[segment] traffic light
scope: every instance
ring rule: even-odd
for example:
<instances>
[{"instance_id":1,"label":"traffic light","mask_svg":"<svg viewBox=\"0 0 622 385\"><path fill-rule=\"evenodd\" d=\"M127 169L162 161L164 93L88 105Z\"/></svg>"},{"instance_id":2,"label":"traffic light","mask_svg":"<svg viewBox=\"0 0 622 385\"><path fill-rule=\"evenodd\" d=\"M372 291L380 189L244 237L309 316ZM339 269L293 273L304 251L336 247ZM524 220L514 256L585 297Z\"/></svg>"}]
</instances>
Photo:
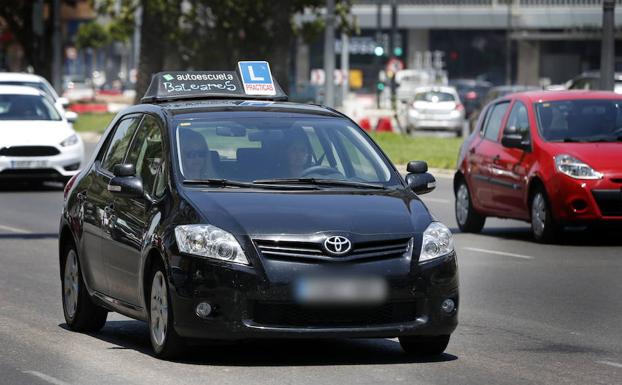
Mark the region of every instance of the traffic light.
<instances>
[{"instance_id":1,"label":"traffic light","mask_svg":"<svg viewBox=\"0 0 622 385\"><path fill-rule=\"evenodd\" d=\"M383 91L385 87L385 84L382 82L378 82L377 85L377 90L379 91Z\"/></svg>"},{"instance_id":2,"label":"traffic light","mask_svg":"<svg viewBox=\"0 0 622 385\"><path fill-rule=\"evenodd\" d=\"M403 55L403 51L402 47L399 46L394 48L394 56L399 57L401 57Z\"/></svg>"},{"instance_id":3,"label":"traffic light","mask_svg":"<svg viewBox=\"0 0 622 385\"><path fill-rule=\"evenodd\" d=\"M374 54L379 57L384 55L384 48L382 46L378 45L377 45L374 50Z\"/></svg>"}]
</instances>

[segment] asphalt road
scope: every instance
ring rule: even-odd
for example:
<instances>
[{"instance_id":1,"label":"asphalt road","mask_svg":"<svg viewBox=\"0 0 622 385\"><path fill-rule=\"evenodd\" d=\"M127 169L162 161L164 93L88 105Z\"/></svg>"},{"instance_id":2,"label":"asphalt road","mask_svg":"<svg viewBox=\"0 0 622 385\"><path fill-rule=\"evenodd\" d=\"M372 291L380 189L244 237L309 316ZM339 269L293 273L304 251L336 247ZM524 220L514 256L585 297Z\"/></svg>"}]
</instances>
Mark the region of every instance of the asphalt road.
<instances>
[{"instance_id":1,"label":"asphalt road","mask_svg":"<svg viewBox=\"0 0 622 385\"><path fill-rule=\"evenodd\" d=\"M62 195L61 186L9 187L2 181L0 194L0 384L220 384L439 384L622 384L622 237L613 233L602 235L577 231L569 233L559 245L539 245L531 242L526 223L490 219L482 235L456 234L461 280L460 324L444 356L434 361L415 360L404 355L395 339L368 340L267 341L197 347L183 362L166 362L151 358L147 325L113 314L102 331L91 335L73 333L66 329L62 313L57 247L57 234ZM423 197L436 217L455 229L451 179L440 178L437 190Z\"/></svg>"}]
</instances>

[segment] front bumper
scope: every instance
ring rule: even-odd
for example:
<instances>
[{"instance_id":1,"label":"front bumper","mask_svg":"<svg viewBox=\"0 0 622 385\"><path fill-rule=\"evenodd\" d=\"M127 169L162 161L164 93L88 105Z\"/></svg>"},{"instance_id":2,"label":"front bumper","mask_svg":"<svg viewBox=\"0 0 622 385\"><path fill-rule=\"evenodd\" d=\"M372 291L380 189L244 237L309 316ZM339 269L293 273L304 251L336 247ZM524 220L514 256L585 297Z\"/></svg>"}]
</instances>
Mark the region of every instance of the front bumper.
<instances>
[{"instance_id":1,"label":"front bumper","mask_svg":"<svg viewBox=\"0 0 622 385\"><path fill-rule=\"evenodd\" d=\"M451 334L457 326L459 301L458 278L456 256L452 254L415 267L413 272L405 276L386 276L388 284L388 297L385 303L366 307L314 307L297 304L293 299L293 284L285 282L271 283L253 268L221 264L194 257L178 256L171 259L172 303L175 320L175 330L183 337L201 339L235 340L258 338L316 338L395 337L405 335L438 335ZM194 311L199 302L208 302L215 310L207 319L200 318ZM456 307L451 313L444 313L440 308L442 301L449 298L455 301ZM380 264L388 261L378 261L364 264Z\"/></svg>"},{"instance_id":2,"label":"front bumper","mask_svg":"<svg viewBox=\"0 0 622 385\"><path fill-rule=\"evenodd\" d=\"M84 147L81 139L77 144L67 147L55 146L59 151L57 155L39 156L0 156L0 178L7 179L34 179L57 180L65 180L78 173L84 162ZM31 163L26 166L22 166L26 162Z\"/></svg>"},{"instance_id":3,"label":"front bumper","mask_svg":"<svg viewBox=\"0 0 622 385\"><path fill-rule=\"evenodd\" d=\"M415 129L436 129L457 131L462 129L462 126L464 122L464 115L456 116L458 117L447 115L429 115L423 116L419 113L415 113L411 110L408 115L408 124Z\"/></svg>"},{"instance_id":4,"label":"front bumper","mask_svg":"<svg viewBox=\"0 0 622 385\"><path fill-rule=\"evenodd\" d=\"M565 175L557 175L552 179L549 191L554 217L560 222L567 224L577 224L597 222L606 222L622 224L622 173L612 174L608 173L600 180L584 180L574 179Z\"/></svg>"}]
</instances>

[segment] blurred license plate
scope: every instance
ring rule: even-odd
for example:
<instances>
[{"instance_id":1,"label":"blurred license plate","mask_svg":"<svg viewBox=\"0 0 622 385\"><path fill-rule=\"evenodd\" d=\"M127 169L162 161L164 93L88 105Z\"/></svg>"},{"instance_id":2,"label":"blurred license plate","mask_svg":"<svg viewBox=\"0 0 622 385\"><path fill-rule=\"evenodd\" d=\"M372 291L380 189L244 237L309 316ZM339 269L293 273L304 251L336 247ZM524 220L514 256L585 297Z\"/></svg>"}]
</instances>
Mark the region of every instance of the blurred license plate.
<instances>
[{"instance_id":1,"label":"blurred license plate","mask_svg":"<svg viewBox=\"0 0 622 385\"><path fill-rule=\"evenodd\" d=\"M18 169L44 168L48 166L48 162L44 160L30 160L26 161L11 161L11 168Z\"/></svg>"},{"instance_id":2,"label":"blurred license plate","mask_svg":"<svg viewBox=\"0 0 622 385\"><path fill-rule=\"evenodd\" d=\"M387 283L384 279L367 277L365 278L312 278L302 279L297 282L295 289L296 300L300 303L307 304L366 304L383 302L386 298L387 294Z\"/></svg>"}]
</instances>

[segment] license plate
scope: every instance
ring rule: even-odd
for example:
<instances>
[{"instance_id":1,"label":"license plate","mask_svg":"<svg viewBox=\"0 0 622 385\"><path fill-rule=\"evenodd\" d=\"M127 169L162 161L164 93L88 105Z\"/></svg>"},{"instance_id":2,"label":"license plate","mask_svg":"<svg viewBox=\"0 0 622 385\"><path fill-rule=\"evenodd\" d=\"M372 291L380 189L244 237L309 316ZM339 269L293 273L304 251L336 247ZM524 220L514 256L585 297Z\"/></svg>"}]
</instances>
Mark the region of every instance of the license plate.
<instances>
[{"instance_id":1,"label":"license plate","mask_svg":"<svg viewBox=\"0 0 622 385\"><path fill-rule=\"evenodd\" d=\"M11 161L11 168L16 169L25 169L40 168L44 168L48 166L48 162L44 160L27 160L23 161Z\"/></svg>"},{"instance_id":2,"label":"license plate","mask_svg":"<svg viewBox=\"0 0 622 385\"><path fill-rule=\"evenodd\" d=\"M368 277L362 278L313 278L301 279L296 284L295 293L296 300L300 303L305 304L370 304L384 302L387 296L387 284L385 280L378 278Z\"/></svg>"}]
</instances>

